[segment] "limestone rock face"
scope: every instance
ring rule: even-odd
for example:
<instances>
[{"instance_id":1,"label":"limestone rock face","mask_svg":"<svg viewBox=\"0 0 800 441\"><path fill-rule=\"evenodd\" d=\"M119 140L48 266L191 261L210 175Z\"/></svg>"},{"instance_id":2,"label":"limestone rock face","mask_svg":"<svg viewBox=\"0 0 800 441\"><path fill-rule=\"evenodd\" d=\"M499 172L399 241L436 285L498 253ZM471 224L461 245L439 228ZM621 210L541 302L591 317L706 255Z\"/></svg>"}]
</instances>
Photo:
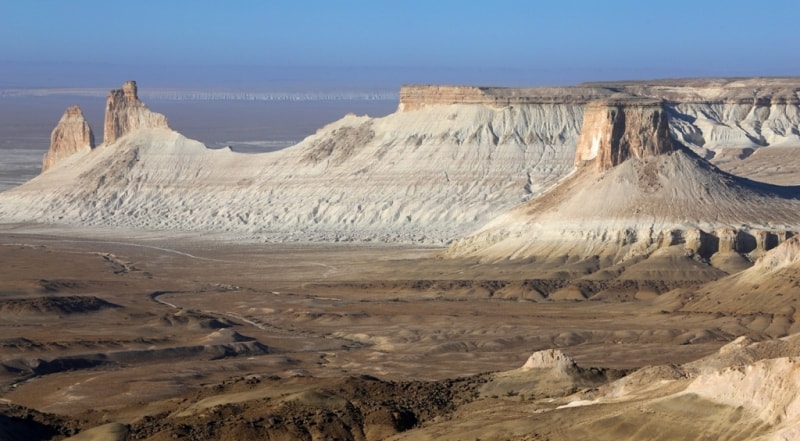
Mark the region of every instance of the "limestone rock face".
<instances>
[{"instance_id":1,"label":"limestone rock face","mask_svg":"<svg viewBox=\"0 0 800 441\"><path fill-rule=\"evenodd\" d=\"M46 171L62 160L72 155L77 153L91 150L94 146L94 135L79 106L75 105L67 108L56 126L51 133L51 143L48 152L44 155L42 168L42 172Z\"/></svg>"},{"instance_id":2,"label":"limestone rock face","mask_svg":"<svg viewBox=\"0 0 800 441\"><path fill-rule=\"evenodd\" d=\"M608 97L616 93L607 88L597 87L580 87L514 88L462 86L414 85L408 85L402 87L399 93L400 104L398 110L402 112L413 111L436 106L456 104L480 104L492 107L505 107L518 105L553 104L575 104L582 105L594 100Z\"/></svg>"},{"instance_id":3,"label":"limestone rock face","mask_svg":"<svg viewBox=\"0 0 800 441\"><path fill-rule=\"evenodd\" d=\"M672 151L673 147L670 136L667 114L661 102L653 100L634 100L629 99L622 101L611 101L605 100L590 102L585 108L582 130L577 145L575 163L579 165L586 162L594 162L600 170L606 170L630 158L644 158Z\"/></svg>"},{"instance_id":4,"label":"limestone rock face","mask_svg":"<svg viewBox=\"0 0 800 441\"><path fill-rule=\"evenodd\" d=\"M160 128L168 128L167 120L164 115L150 111L144 103L138 99L136 81L128 81L119 89L112 90L109 94L106 105L104 127L104 144L111 144L126 133L139 129Z\"/></svg>"}]
</instances>

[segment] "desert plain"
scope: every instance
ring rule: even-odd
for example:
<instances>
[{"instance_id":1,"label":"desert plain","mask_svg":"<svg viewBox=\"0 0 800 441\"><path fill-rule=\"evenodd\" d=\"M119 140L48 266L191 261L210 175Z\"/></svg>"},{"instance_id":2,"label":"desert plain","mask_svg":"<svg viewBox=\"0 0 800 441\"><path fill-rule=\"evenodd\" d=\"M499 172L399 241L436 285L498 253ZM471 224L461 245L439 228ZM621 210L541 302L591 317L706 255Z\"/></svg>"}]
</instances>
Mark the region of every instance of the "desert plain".
<instances>
[{"instance_id":1,"label":"desert plain","mask_svg":"<svg viewBox=\"0 0 800 441\"><path fill-rule=\"evenodd\" d=\"M0 439L150 440L345 439L560 440L793 439L800 434L797 303L800 293L799 192L797 79L738 79L583 85L575 88L528 90L429 87L404 89L398 113L381 118L346 116L289 149L245 158L231 151L208 151L170 130L137 100L135 85L111 93L105 133L118 132L101 145L57 144L61 158L32 182L0 194ZM70 137L84 129L74 112L64 117Z\"/></svg>"}]
</instances>

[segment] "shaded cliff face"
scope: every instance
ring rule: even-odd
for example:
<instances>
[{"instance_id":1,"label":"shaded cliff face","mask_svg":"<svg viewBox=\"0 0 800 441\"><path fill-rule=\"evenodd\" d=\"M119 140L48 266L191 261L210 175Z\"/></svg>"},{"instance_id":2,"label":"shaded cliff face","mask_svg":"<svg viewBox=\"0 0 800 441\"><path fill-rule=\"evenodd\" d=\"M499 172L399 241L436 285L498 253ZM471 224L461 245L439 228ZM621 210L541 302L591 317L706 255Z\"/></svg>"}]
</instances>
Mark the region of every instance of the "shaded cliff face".
<instances>
[{"instance_id":1,"label":"shaded cliff face","mask_svg":"<svg viewBox=\"0 0 800 441\"><path fill-rule=\"evenodd\" d=\"M43 159L42 172L46 171L62 160L79 152L87 152L94 147L94 136L92 130L78 105L67 108L56 126L51 133L51 140L50 147Z\"/></svg>"},{"instance_id":2,"label":"shaded cliff face","mask_svg":"<svg viewBox=\"0 0 800 441\"><path fill-rule=\"evenodd\" d=\"M104 124L104 144L111 144L125 134L138 129L161 128L168 128L167 120L164 115L150 111L144 103L137 96L138 89L135 81L127 81L121 89L112 90L107 99Z\"/></svg>"},{"instance_id":3,"label":"shaded cliff face","mask_svg":"<svg viewBox=\"0 0 800 441\"><path fill-rule=\"evenodd\" d=\"M577 143L575 165L593 161L599 170L606 170L617 165L630 158L644 158L672 151L673 147L669 132L667 113L661 102L650 100L633 100L624 101L598 101L586 104L581 133Z\"/></svg>"}]
</instances>

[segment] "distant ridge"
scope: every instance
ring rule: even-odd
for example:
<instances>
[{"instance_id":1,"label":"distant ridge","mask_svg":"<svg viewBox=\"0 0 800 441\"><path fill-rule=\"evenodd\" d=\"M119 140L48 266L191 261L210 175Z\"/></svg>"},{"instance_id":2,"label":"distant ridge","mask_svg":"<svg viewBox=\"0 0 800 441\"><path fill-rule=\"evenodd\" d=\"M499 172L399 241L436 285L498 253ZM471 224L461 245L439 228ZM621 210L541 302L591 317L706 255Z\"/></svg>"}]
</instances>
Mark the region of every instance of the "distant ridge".
<instances>
[{"instance_id":1,"label":"distant ridge","mask_svg":"<svg viewBox=\"0 0 800 441\"><path fill-rule=\"evenodd\" d=\"M156 88L139 93L142 98L150 100L193 101L357 101L362 100L387 101L399 99L397 91L377 90L356 91L346 90L316 91L312 90L304 92L216 90L160 89ZM103 88L8 88L0 90L0 97L80 96L101 98L107 96L108 90Z\"/></svg>"}]
</instances>

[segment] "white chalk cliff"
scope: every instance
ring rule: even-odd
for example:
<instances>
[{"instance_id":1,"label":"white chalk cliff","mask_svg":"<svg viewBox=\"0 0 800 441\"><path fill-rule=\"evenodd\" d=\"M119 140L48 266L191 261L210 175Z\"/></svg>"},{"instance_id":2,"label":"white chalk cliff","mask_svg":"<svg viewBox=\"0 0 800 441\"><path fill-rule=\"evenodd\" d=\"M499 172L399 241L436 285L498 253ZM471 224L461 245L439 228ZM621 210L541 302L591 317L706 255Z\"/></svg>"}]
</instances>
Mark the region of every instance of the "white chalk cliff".
<instances>
[{"instance_id":1,"label":"white chalk cliff","mask_svg":"<svg viewBox=\"0 0 800 441\"><path fill-rule=\"evenodd\" d=\"M778 188L759 186L717 172L689 150L704 154L735 140L736 146L800 145L797 79L753 80L700 82L613 83L560 88L524 89L431 86L403 87L398 112L382 118L349 115L325 127L291 148L264 154L242 154L226 150L212 150L169 129L163 116L149 111L137 98L135 82L111 93L106 108L105 142L78 160L65 159L32 181L0 194L0 220L234 233L241 237L262 240L364 240L446 243L483 227L481 232L454 246L452 254L533 255L542 250L529 244L574 241L634 243L645 253L661 241L685 241L726 228L737 233L751 227L777 232L796 228L800 204ZM557 207L550 202L556 197L577 202ZM757 201L740 207L731 205L742 198ZM612 251L619 259L634 249ZM559 190L543 193L560 182ZM508 211L524 202L532 205Z\"/></svg>"},{"instance_id":2,"label":"white chalk cliff","mask_svg":"<svg viewBox=\"0 0 800 441\"><path fill-rule=\"evenodd\" d=\"M454 104L398 113L382 118L349 115L325 127L297 145L281 151L262 154L241 154L225 149L215 151L166 128L138 129L98 147L80 161L67 161L26 184L0 195L0 219L44 222L199 231L233 232L242 236L270 240L365 240L446 242L478 227L495 215L534 196L570 172L583 108L577 104L534 104L516 107L466 106ZM116 115L106 115L107 120L118 120Z\"/></svg>"}]
</instances>

